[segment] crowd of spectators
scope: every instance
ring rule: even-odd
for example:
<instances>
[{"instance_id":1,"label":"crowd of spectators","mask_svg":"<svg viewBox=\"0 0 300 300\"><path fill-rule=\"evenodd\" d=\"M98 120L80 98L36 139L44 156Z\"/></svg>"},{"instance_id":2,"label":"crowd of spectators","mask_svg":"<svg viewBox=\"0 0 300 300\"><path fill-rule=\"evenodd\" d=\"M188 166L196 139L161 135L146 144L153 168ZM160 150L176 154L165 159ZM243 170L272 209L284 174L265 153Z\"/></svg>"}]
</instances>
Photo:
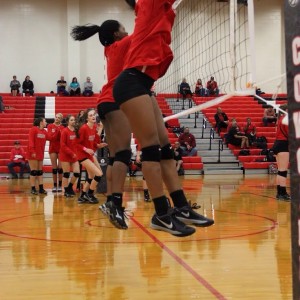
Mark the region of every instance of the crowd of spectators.
<instances>
[{"instance_id":1,"label":"crowd of spectators","mask_svg":"<svg viewBox=\"0 0 300 300\"><path fill-rule=\"evenodd\" d=\"M213 76L211 76L209 81L206 84L206 86L204 86L201 79L198 79L195 85L194 91L193 93L190 86L187 82L186 78L183 78L181 83L179 85L178 91L182 96L184 99L189 96L191 97L193 94L197 96L203 97L204 96L219 96L219 90L218 85Z\"/></svg>"},{"instance_id":2,"label":"crowd of spectators","mask_svg":"<svg viewBox=\"0 0 300 300\"><path fill-rule=\"evenodd\" d=\"M87 96L85 97L93 96L94 92L93 91L93 84L90 77L87 77L83 85L83 90L81 90L80 83L78 82L76 77L74 76L69 86L63 75L59 79L56 84L57 88L56 91L57 95L68 96ZM29 75L26 76L21 86L21 84L16 75L14 75L10 83L11 95L16 97L22 93L24 97L25 96L34 96L34 84ZM52 90L51 93L55 93ZM22 90L20 90L21 88L22 86Z\"/></svg>"}]
</instances>

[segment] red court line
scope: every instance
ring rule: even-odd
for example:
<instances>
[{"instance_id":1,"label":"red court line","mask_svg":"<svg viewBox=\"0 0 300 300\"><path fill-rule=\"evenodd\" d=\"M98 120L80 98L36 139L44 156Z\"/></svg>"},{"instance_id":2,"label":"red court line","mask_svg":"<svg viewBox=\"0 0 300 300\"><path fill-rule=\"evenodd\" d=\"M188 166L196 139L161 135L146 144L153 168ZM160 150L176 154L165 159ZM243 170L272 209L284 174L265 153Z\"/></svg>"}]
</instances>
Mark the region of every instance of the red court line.
<instances>
[{"instance_id":1,"label":"red court line","mask_svg":"<svg viewBox=\"0 0 300 300\"><path fill-rule=\"evenodd\" d=\"M133 217L132 216L131 220L158 245L172 257L178 263L185 269L201 284L218 299L222 300L226 300L226 298L208 282L194 270L194 269L178 256L169 248L161 241L158 239L147 229Z\"/></svg>"}]
</instances>

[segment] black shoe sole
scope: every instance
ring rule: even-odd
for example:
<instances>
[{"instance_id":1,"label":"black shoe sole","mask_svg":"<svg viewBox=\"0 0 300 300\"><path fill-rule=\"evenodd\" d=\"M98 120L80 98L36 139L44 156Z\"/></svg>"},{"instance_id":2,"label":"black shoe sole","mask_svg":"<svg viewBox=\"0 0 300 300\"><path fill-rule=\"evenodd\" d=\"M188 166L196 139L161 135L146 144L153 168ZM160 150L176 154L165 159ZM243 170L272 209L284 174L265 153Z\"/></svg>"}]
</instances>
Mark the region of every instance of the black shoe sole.
<instances>
[{"instance_id":1,"label":"black shoe sole","mask_svg":"<svg viewBox=\"0 0 300 300\"><path fill-rule=\"evenodd\" d=\"M177 237L184 237L189 236L195 233L197 231L193 228L190 232L184 232L186 233L180 232L182 233L178 232L178 233L161 226L160 226L152 223L151 222L150 227L155 230L162 231L166 232ZM190 228L192 228L191 226Z\"/></svg>"},{"instance_id":2,"label":"black shoe sole","mask_svg":"<svg viewBox=\"0 0 300 300\"><path fill-rule=\"evenodd\" d=\"M193 222L193 220L188 220L190 219L183 218L176 216L176 218L182 222L187 225L192 225L198 227L208 227L214 225L214 221L212 219L210 222L202 223L203 224L199 223Z\"/></svg>"}]
</instances>

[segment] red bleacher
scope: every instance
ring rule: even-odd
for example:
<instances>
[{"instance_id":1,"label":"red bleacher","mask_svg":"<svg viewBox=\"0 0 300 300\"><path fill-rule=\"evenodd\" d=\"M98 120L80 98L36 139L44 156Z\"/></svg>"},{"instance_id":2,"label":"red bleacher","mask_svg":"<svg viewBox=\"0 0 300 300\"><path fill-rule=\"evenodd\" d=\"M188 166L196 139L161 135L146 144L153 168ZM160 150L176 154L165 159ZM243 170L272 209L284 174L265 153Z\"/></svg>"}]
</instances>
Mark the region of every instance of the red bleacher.
<instances>
[{"instance_id":1,"label":"red bleacher","mask_svg":"<svg viewBox=\"0 0 300 300\"><path fill-rule=\"evenodd\" d=\"M34 97L13 97L9 94L1 93L5 107L5 113L0 115L0 173L8 173L7 165L10 157L10 152L14 145L14 140L19 140L22 147L27 148L28 140L28 134L29 130L32 126L34 118L36 98ZM58 105L56 105L56 113L61 112L65 115L70 113L76 115L82 109L90 107L95 107L97 98L95 97L86 97L82 98L76 97L58 97L56 100ZM44 172L51 172L52 166L44 166ZM44 94L37 94L34 96L54 96L54 94L42 93ZM62 104L66 102L66 105Z\"/></svg>"},{"instance_id":2,"label":"red bleacher","mask_svg":"<svg viewBox=\"0 0 300 300\"><path fill-rule=\"evenodd\" d=\"M1 143L0 148L0 173L8 173L7 166L10 156L10 152L13 147L13 142L18 139L26 150L28 139L28 133L33 123L35 108L35 97L13 97L9 94L2 93L3 101L6 108L5 113L0 116L0 139ZM64 115L71 114L76 115L81 110L90 107L96 107L97 97L56 97L55 113L61 112ZM194 169L199 170L203 169L203 164L200 156L188 157L184 158L184 169ZM167 116L172 114L172 111L164 98L158 96L157 100L163 114ZM172 144L179 138L175 135L170 127L168 135ZM176 127L180 126L178 119L168 121L168 124L172 127ZM54 96L54 94L44 93L37 94L34 96ZM51 172L51 166L44 166L44 172Z\"/></svg>"},{"instance_id":3,"label":"red bleacher","mask_svg":"<svg viewBox=\"0 0 300 300\"><path fill-rule=\"evenodd\" d=\"M257 136L264 136L267 138L268 144L267 142L268 149L272 148L275 138L275 125L271 124L267 127L263 127L262 121L264 109L262 105L258 103L254 97L234 97L225 102L202 111L209 122L213 125L215 125L214 116L216 112L216 108L220 106L227 115L229 119L235 118L240 126L243 126L246 122L246 118L250 117L254 125L256 126ZM250 156L239 156L240 148L229 144L228 146L243 165L244 169L267 169L271 163L263 161L265 156L260 155L261 149L250 148ZM197 105L213 99L212 97L196 97L194 100ZM286 103L286 100L280 100L275 103L280 104ZM221 132L221 138L224 137L225 132ZM286 97L286 95L282 93L281 97Z\"/></svg>"},{"instance_id":4,"label":"red bleacher","mask_svg":"<svg viewBox=\"0 0 300 300\"><path fill-rule=\"evenodd\" d=\"M183 168L186 170L201 170L203 169L203 165L202 160L200 156L195 156L193 157L183 157ZM172 111L169 106L164 97L157 96L157 101L160 108L163 114L167 116L172 114ZM168 136L171 144L173 145L178 139L177 135L172 132L172 128L168 128ZM180 126L178 119L168 120L168 125L172 127L176 127Z\"/></svg>"}]
</instances>

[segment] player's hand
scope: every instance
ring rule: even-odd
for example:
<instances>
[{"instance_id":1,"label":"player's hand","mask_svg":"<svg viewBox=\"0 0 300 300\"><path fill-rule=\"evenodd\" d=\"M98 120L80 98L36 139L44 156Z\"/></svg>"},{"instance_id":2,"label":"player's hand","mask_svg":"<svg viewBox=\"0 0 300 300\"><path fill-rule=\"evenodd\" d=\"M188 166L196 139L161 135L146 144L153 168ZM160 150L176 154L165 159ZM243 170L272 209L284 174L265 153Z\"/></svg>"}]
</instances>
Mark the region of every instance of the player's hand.
<instances>
[{"instance_id":1,"label":"player's hand","mask_svg":"<svg viewBox=\"0 0 300 300\"><path fill-rule=\"evenodd\" d=\"M97 145L98 148L101 149L99 148L103 148L109 145L106 143L101 143Z\"/></svg>"},{"instance_id":2,"label":"player's hand","mask_svg":"<svg viewBox=\"0 0 300 300\"><path fill-rule=\"evenodd\" d=\"M92 155L94 154L94 151L92 149L86 148L84 151L89 154Z\"/></svg>"},{"instance_id":3,"label":"player's hand","mask_svg":"<svg viewBox=\"0 0 300 300\"><path fill-rule=\"evenodd\" d=\"M141 157L140 156L136 156L136 161L137 163L141 163Z\"/></svg>"}]
</instances>

